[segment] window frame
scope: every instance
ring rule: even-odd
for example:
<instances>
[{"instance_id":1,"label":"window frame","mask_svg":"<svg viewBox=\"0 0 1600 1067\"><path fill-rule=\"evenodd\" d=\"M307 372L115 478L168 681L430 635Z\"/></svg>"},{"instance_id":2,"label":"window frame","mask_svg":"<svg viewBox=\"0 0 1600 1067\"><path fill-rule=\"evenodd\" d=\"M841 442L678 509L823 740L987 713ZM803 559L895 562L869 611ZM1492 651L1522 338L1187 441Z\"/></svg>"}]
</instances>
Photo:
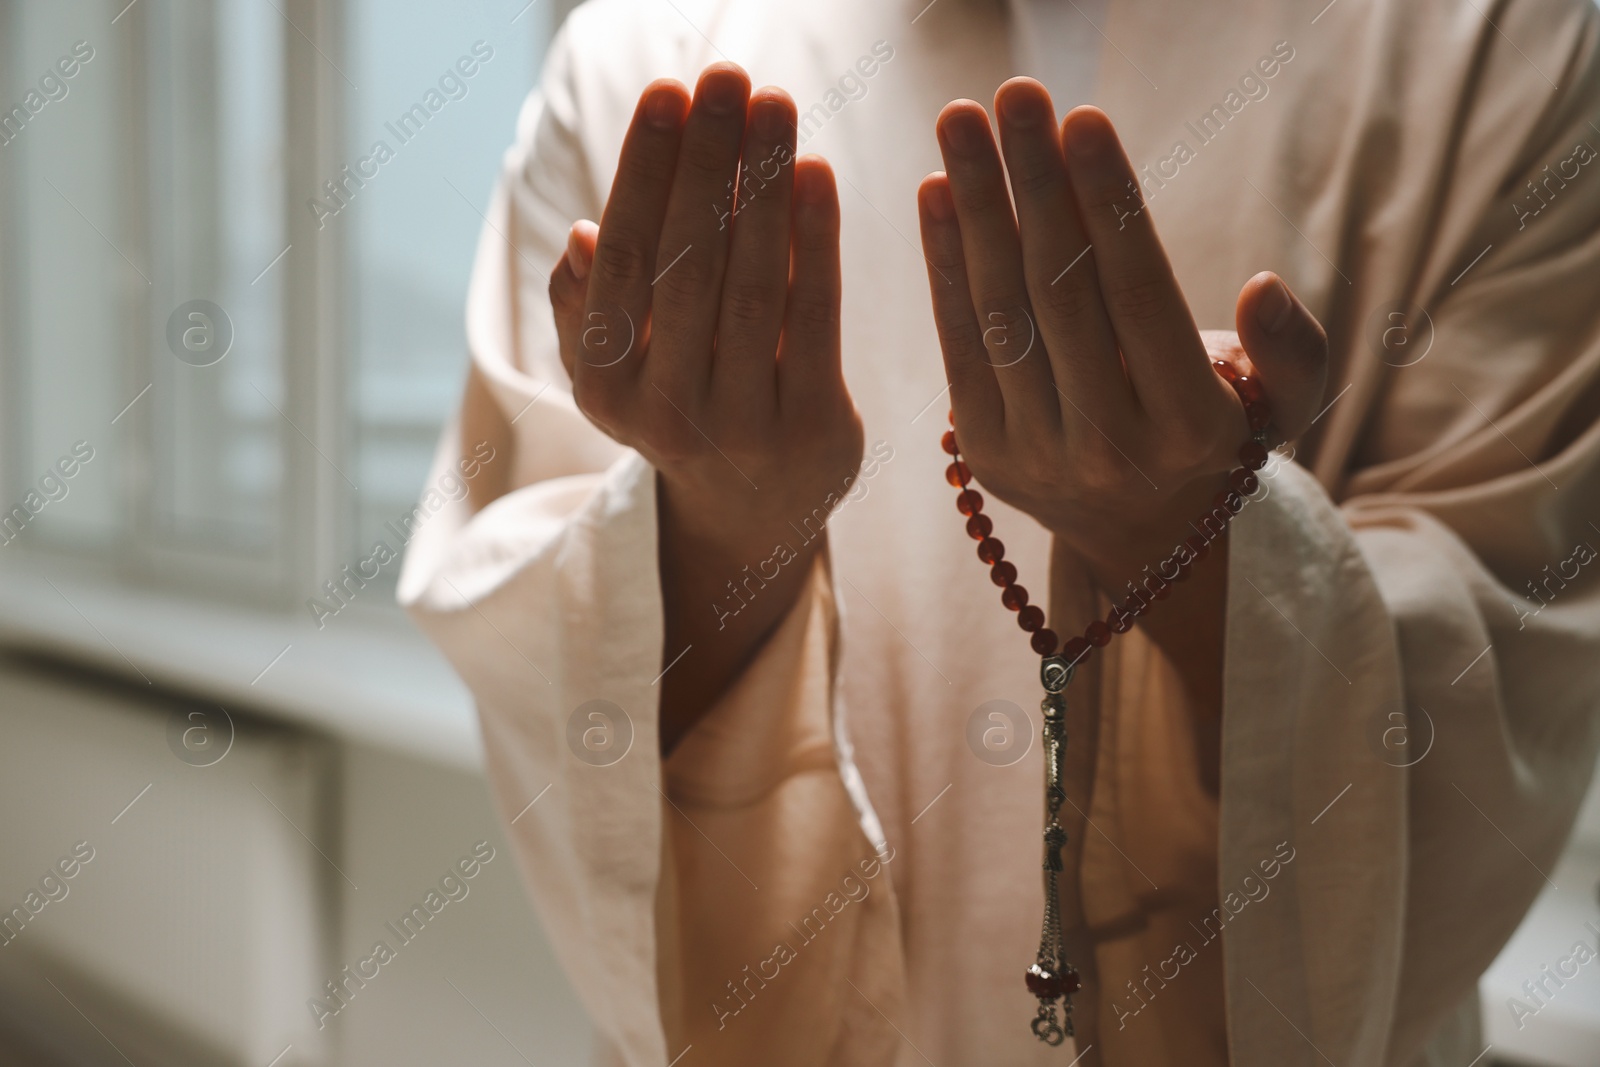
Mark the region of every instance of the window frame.
<instances>
[{"instance_id":1,"label":"window frame","mask_svg":"<svg viewBox=\"0 0 1600 1067\"><path fill-rule=\"evenodd\" d=\"M280 205L284 262L274 261L278 350L271 380L281 411L272 440L280 480L272 506L276 535L267 548L247 548L189 538L176 543L156 487L167 444L161 406L142 391L172 372L164 331L173 304L188 294L163 290L162 269L187 263L184 250L159 262L177 239L208 253L222 246L219 232L169 238L160 166L164 132L198 114L194 136L216 136L206 100L173 115L153 45L178 13L127 0L92 0L93 17L110 31L91 43L117 53L104 107L115 130L115 152L120 168L103 235L158 279L149 285L131 271L113 280L116 331L109 359L118 404L132 401L104 437L116 468L108 477L114 499L109 537L80 541L32 531L0 559L0 571L39 572L194 599L199 610L223 605L293 617L353 557L360 528L360 499L349 483L362 458L362 422L354 409L356 312L350 268L357 238L349 226L320 226L305 203L349 156L350 92L339 66L348 63L353 0L269 0L281 30L275 62L283 163L274 195ZM37 353L29 329L30 286L38 283L26 268L27 210L36 191L18 186L29 168L17 153L0 151L0 490L8 503L20 500L37 478L38 456L27 406ZM0 0L0 98L9 99L27 82L21 39L27 0ZM577 0L507 0L506 16L512 24L526 15L546 21L545 48ZM360 615L397 619L400 614L390 597L365 599ZM180 49L220 38L194 26L162 47ZM218 26L225 12L212 10L209 26ZM460 342L465 379L466 338Z\"/></svg>"}]
</instances>

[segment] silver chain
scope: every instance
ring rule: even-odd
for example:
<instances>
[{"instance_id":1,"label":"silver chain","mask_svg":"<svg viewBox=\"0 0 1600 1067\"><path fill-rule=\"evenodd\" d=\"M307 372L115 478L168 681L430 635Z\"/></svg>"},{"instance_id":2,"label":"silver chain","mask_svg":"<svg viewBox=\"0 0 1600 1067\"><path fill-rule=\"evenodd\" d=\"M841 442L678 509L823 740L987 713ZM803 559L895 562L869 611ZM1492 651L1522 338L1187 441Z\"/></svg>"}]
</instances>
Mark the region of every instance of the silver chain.
<instances>
[{"instance_id":1,"label":"silver chain","mask_svg":"<svg viewBox=\"0 0 1600 1067\"><path fill-rule=\"evenodd\" d=\"M1073 971L1065 956L1058 899L1058 878L1063 866L1061 852L1068 839L1058 814L1065 800L1066 710L1065 691L1076 669L1059 655L1045 656L1041 669L1041 678L1046 694L1042 702L1047 820L1043 834L1044 914L1042 932L1033 975L1058 981ZM1048 1045L1057 1046L1074 1033L1070 992L1062 993L1061 1017L1058 1021L1056 996L1039 994L1039 1010L1032 1024L1033 1033Z\"/></svg>"}]
</instances>

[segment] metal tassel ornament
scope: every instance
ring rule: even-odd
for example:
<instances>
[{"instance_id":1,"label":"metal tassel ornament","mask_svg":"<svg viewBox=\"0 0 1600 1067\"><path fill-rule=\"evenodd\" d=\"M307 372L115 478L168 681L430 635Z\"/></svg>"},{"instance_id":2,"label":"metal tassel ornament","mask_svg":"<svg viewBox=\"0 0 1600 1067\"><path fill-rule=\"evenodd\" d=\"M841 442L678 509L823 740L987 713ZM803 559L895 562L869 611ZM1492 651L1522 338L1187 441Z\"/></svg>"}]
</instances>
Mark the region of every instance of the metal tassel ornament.
<instances>
[{"instance_id":1,"label":"metal tassel ornament","mask_svg":"<svg viewBox=\"0 0 1600 1067\"><path fill-rule=\"evenodd\" d=\"M1058 900L1058 880L1063 867L1061 852L1068 838L1058 816L1065 800L1066 712L1065 691L1076 669L1061 654L1043 657L1040 677L1046 693L1041 705L1044 723L1042 735L1045 766L1046 825L1043 833L1044 919L1036 961L1025 976L1028 991L1039 999L1038 1012L1032 1024L1033 1033L1048 1045L1057 1046L1073 1033L1071 994L1082 986L1078 973L1065 958ZM1057 1001L1061 1001L1059 1020Z\"/></svg>"}]
</instances>

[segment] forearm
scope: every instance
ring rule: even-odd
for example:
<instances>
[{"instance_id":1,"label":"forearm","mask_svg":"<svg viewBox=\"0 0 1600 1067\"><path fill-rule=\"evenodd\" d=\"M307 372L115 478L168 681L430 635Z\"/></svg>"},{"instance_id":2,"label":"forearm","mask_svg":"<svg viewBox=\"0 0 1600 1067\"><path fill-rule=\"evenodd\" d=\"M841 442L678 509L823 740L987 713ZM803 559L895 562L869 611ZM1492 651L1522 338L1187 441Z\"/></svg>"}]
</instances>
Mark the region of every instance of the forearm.
<instances>
[{"instance_id":1,"label":"forearm","mask_svg":"<svg viewBox=\"0 0 1600 1067\"><path fill-rule=\"evenodd\" d=\"M717 701L762 646L799 597L812 564L825 541L821 535L803 541L787 523L762 520L732 529L727 523L705 521L705 511L689 504L658 480L659 568L664 614L660 708L660 751L665 757Z\"/></svg>"},{"instance_id":2,"label":"forearm","mask_svg":"<svg viewBox=\"0 0 1600 1067\"><path fill-rule=\"evenodd\" d=\"M1219 778L1223 664L1228 576L1228 534L1224 532L1209 544L1205 557L1190 564L1186 579L1172 583L1164 598L1153 602L1135 623L1177 671L1186 692L1204 779L1214 789ZM1130 602L1130 584L1138 590L1197 528L1185 516L1200 516L1224 482L1205 479L1177 494L1170 506L1131 522L1117 536L1097 538L1098 546L1085 560L1096 584L1116 606Z\"/></svg>"}]
</instances>

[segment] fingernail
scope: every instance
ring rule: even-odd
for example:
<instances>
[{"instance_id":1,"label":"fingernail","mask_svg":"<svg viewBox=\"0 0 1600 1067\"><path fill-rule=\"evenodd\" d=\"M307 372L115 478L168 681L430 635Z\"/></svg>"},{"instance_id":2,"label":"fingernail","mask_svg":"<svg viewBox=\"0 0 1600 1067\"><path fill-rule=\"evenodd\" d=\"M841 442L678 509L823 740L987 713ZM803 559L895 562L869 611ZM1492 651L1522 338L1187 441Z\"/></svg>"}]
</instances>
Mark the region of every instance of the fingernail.
<instances>
[{"instance_id":1,"label":"fingernail","mask_svg":"<svg viewBox=\"0 0 1600 1067\"><path fill-rule=\"evenodd\" d=\"M828 200L829 186L825 173L812 166L808 166L802 169L797 167L796 175L795 194L801 203L813 207L825 204ZM801 157L807 159L813 157Z\"/></svg>"},{"instance_id":2,"label":"fingernail","mask_svg":"<svg viewBox=\"0 0 1600 1067\"><path fill-rule=\"evenodd\" d=\"M1044 120L1045 110L1037 94L1027 86L1010 88L1001 94L998 103L998 108L1006 121L1020 128L1027 128L1038 124Z\"/></svg>"},{"instance_id":3,"label":"fingernail","mask_svg":"<svg viewBox=\"0 0 1600 1067\"><path fill-rule=\"evenodd\" d=\"M771 142L781 140L785 135L788 124L787 117L787 109L781 102L773 100L764 100L756 107L752 122L755 131L763 140Z\"/></svg>"},{"instance_id":4,"label":"fingernail","mask_svg":"<svg viewBox=\"0 0 1600 1067\"><path fill-rule=\"evenodd\" d=\"M971 113L959 113L946 120L942 127L944 138L949 147L959 154L968 156L978 154L984 146L984 136L987 124L976 115Z\"/></svg>"},{"instance_id":5,"label":"fingernail","mask_svg":"<svg viewBox=\"0 0 1600 1067\"><path fill-rule=\"evenodd\" d=\"M586 242L580 239L580 229L582 222L575 224L569 232L569 238L567 248L567 257L569 266L575 276L581 280L585 278L589 272L591 263Z\"/></svg>"},{"instance_id":6,"label":"fingernail","mask_svg":"<svg viewBox=\"0 0 1600 1067\"><path fill-rule=\"evenodd\" d=\"M1258 300L1256 315L1257 323L1266 334L1275 334L1287 324L1293 310L1293 300L1280 278L1274 275L1270 284L1264 288Z\"/></svg>"},{"instance_id":7,"label":"fingernail","mask_svg":"<svg viewBox=\"0 0 1600 1067\"><path fill-rule=\"evenodd\" d=\"M743 80L731 71L720 70L712 72L702 79L699 88L699 95L704 102L705 108L715 114L729 114L743 105L745 98Z\"/></svg>"},{"instance_id":8,"label":"fingernail","mask_svg":"<svg viewBox=\"0 0 1600 1067\"><path fill-rule=\"evenodd\" d=\"M1114 147L1114 136L1104 119L1097 117L1078 119L1067 124L1065 141L1069 155L1086 163L1109 153Z\"/></svg>"},{"instance_id":9,"label":"fingernail","mask_svg":"<svg viewBox=\"0 0 1600 1067\"><path fill-rule=\"evenodd\" d=\"M656 127L666 129L674 128L681 121L682 109L682 99L679 94L668 89L660 89L653 93L646 105L646 117Z\"/></svg>"},{"instance_id":10,"label":"fingernail","mask_svg":"<svg viewBox=\"0 0 1600 1067\"><path fill-rule=\"evenodd\" d=\"M929 186L925 198L926 206L931 216L936 220L942 222L949 222L954 216L954 205L948 184L945 181Z\"/></svg>"}]
</instances>

